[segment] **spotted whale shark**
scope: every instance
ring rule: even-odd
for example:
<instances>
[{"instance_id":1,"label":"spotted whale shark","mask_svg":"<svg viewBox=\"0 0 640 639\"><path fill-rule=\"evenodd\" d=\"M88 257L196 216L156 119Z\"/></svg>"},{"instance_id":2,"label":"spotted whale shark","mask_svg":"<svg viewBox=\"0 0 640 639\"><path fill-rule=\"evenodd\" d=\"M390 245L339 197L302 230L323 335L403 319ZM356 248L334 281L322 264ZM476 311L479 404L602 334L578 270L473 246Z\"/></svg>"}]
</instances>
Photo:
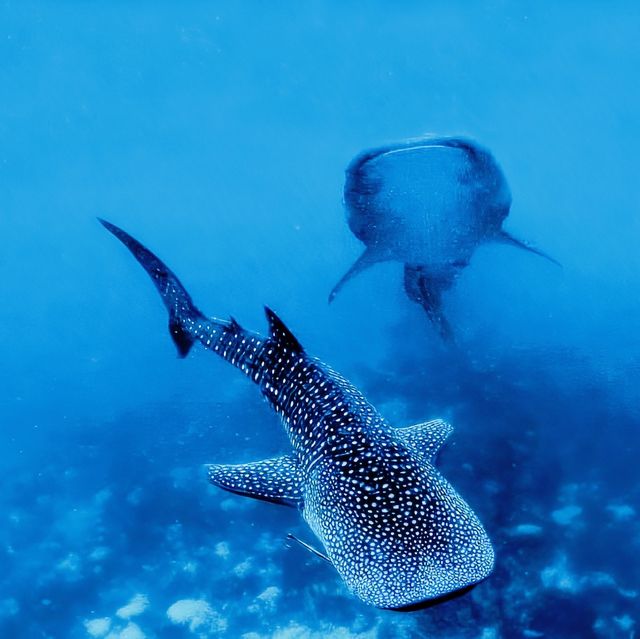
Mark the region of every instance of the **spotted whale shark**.
<instances>
[{"instance_id":1,"label":"spotted whale shark","mask_svg":"<svg viewBox=\"0 0 640 639\"><path fill-rule=\"evenodd\" d=\"M319 360L307 354L299 341L271 309L265 308L270 333L266 337L243 329L236 320L208 318L198 309L177 277L151 252L123 230L102 219L101 223L128 248L152 279L169 313L169 331L181 357L185 357L196 342L224 358L257 384L269 404L280 417L292 448L286 455L246 464L211 464L207 471L212 484L237 494L298 508L305 521L322 545L324 553L304 543L307 548L331 562L352 593L366 603L380 608L405 609L432 603L467 590L493 572L494 552L486 531L474 512L434 465L435 457L453 429L440 419L405 427L392 427L352 384Z\"/></svg>"}]
</instances>

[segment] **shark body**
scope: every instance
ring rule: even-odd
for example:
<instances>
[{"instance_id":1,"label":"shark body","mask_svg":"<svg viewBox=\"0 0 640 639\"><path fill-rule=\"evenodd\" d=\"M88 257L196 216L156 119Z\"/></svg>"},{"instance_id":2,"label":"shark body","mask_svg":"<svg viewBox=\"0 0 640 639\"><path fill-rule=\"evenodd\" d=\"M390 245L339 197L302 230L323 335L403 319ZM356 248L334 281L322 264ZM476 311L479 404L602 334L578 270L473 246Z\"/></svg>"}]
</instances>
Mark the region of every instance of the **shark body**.
<instances>
[{"instance_id":1,"label":"shark body","mask_svg":"<svg viewBox=\"0 0 640 639\"><path fill-rule=\"evenodd\" d=\"M180 355L184 357L196 341L224 358L257 384L270 406L279 414L291 444L291 454L252 463L236 465L217 464L209 466L209 479L215 485L238 494L298 508L302 516L325 549L326 555L351 591L363 601L377 607L399 609L431 602L468 588L487 577L493 569L494 553L486 532L473 511L434 466L434 457L453 429L446 422L436 420L403 428L392 428L358 390L335 371L306 353L301 344L271 309L266 309L269 331L267 338L243 329L236 321L207 318L199 311L178 279L156 256L120 228L101 220L102 224L128 248L152 278L169 313L169 329Z\"/></svg>"}]
</instances>

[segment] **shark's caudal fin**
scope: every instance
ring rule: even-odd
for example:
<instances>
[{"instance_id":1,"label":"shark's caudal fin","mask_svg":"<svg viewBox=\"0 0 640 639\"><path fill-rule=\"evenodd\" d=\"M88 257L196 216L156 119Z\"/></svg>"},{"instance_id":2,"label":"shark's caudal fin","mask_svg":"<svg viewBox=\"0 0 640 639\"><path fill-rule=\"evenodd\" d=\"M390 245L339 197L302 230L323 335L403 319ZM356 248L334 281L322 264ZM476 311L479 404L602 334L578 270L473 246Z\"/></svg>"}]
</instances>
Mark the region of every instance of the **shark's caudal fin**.
<instances>
[{"instance_id":1,"label":"shark's caudal fin","mask_svg":"<svg viewBox=\"0 0 640 639\"><path fill-rule=\"evenodd\" d=\"M544 258L561 267L560 263L548 254L525 242L516 238L507 232L501 229L495 237L496 241L516 247L535 254Z\"/></svg>"},{"instance_id":2,"label":"shark's caudal fin","mask_svg":"<svg viewBox=\"0 0 640 639\"><path fill-rule=\"evenodd\" d=\"M268 400L273 402L278 393L271 395L272 390L268 383L281 359L280 350L301 356L304 352L300 343L273 311L265 307L270 333L266 339L241 327L233 318L226 320L205 317L193 302L190 296L176 276L157 256L120 228L104 220L99 221L126 246L151 277L169 313L169 327L171 335L181 357L186 356L195 341L200 341L204 347L213 351L238 368L256 383L262 386Z\"/></svg>"},{"instance_id":3,"label":"shark's caudal fin","mask_svg":"<svg viewBox=\"0 0 640 639\"><path fill-rule=\"evenodd\" d=\"M193 321L204 320L204 315L197 309L188 293L175 275L161 260L134 238L118 227L105 220L98 218L101 224L124 244L151 277L169 313L169 330L180 357L185 357L197 338L184 328L184 320L188 318Z\"/></svg>"},{"instance_id":4,"label":"shark's caudal fin","mask_svg":"<svg viewBox=\"0 0 640 639\"><path fill-rule=\"evenodd\" d=\"M337 283L329 294L328 302L331 303L342 288L348 281L372 265L378 262L379 259L375 252L370 248L366 248L364 251L356 261Z\"/></svg>"},{"instance_id":5,"label":"shark's caudal fin","mask_svg":"<svg viewBox=\"0 0 640 639\"><path fill-rule=\"evenodd\" d=\"M431 274L422 266L405 264L404 273L404 284L407 295L411 300L421 305L432 323L442 338L447 341L453 341L453 331L442 309L442 295L444 291L451 287L455 276L451 274L444 276L435 276Z\"/></svg>"}]
</instances>

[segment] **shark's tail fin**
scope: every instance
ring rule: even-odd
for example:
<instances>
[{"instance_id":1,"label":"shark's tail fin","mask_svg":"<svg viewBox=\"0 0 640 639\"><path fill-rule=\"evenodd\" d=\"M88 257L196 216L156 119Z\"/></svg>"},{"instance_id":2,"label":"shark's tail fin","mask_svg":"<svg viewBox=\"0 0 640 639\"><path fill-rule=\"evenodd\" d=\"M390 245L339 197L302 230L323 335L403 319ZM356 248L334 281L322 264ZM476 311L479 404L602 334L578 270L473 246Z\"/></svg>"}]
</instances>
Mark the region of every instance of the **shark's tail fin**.
<instances>
[{"instance_id":1,"label":"shark's tail fin","mask_svg":"<svg viewBox=\"0 0 640 639\"><path fill-rule=\"evenodd\" d=\"M442 293L449 289L453 283L455 276L454 272L439 276L431 274L422 266L418 265L405 264L404 273L404 286L409 299L421 305L443 340L448 341L454 341L454 334L451 326L443 312L442 305Z\"/></svg>"},{"instance_id":2,"label":"shark's tail fin","mask_svg":"<svg viewBox=\"0 0 640 639\"><path fill-rule=\"evenodd\" d=\"M139 242L123 230L107 221L98 218L102 225L116 237L126 246L152 279L169 313L169 330L180 357L186 357L197 337L185 327L205 319L204 316L193 302L190 296L173 272L158 258Z\"/></svg>"}]
</instances>

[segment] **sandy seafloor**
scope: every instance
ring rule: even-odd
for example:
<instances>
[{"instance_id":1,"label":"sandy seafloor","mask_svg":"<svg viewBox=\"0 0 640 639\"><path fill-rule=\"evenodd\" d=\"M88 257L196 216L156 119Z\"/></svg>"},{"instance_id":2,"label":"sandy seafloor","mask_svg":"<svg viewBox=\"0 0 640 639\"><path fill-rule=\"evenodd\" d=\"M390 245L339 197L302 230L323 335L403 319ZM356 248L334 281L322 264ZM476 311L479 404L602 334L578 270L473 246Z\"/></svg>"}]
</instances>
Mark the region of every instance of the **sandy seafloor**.
<instances>
[{"instance_id":1,"label":"sandy seafloor","mask_svg":"<svg viewBox=\"0 0 640 639\"><path fill-rule=\"evenodd\" d=\"M0 231L4 241L0 264L0 341L4 372L0 398L0 638L139 639L183 638L368 639L431 637L444 639L633 638L640 632L640 490L639 449L640 202L637 191L639 16L634 3L421 3L349 5L327 2L271 7L249 3L4 3L0 9ZM95 221L96 214L117 222L159 253L182 279L203 310L264 332L263 303L276 309L307 349L349 377L395 426L443 416L456 427L438 465L481 517L496 547L496 572L466 596L427 610L403 614L369 608L350 596L330 566L285 539L288 532L314 542L295 510L233 496L206 484L206 462L244 462L287 452L284 432L250 383L228 365L201 351L178 361L166 331L165 312L141 269ZM508 247L482 246L445 300L457 345L443 345L422 313L402 292L399 265L379 265L350 284L331 307L327 293L362 249L347 229L341 204L343 168L363 148L428 132L471 134L491 148L506 172L515 200L506 228L554 255L563 268Z\"/></svg>"}]
</instances>

